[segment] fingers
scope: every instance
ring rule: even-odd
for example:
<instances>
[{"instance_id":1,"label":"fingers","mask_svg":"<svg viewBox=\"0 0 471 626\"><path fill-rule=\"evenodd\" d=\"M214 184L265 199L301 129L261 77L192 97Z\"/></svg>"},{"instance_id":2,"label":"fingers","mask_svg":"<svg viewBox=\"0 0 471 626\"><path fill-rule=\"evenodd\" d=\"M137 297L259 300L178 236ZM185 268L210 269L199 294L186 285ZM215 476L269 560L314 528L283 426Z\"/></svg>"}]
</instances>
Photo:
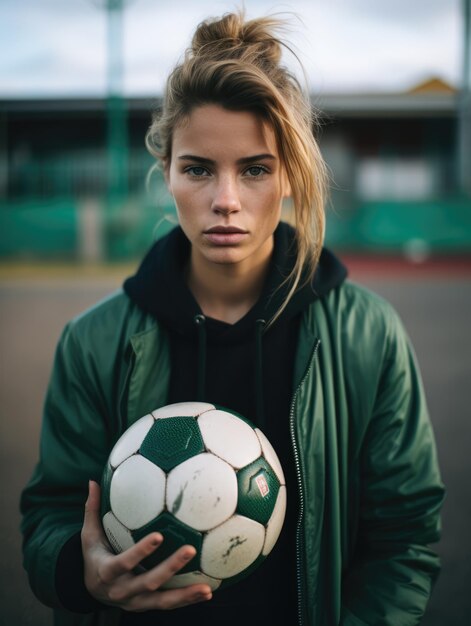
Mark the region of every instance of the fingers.
<instances>
[{"instance_id":1,"label":"fingers","mask_svg":"<svg viewBox=\"0 0 471 626\"><path fill-rule=\"evenodd\" d=\"M111 560L106 563L106 569L102 572L102 576L107 580L113 580L125 574L132 572L141 561L154 552L156 548L161 545L163 538L160 533L152 533L142 539L137 543L123 552L115 556Z\"/></svg>"},{"instance_id":2,"label":"fingers","mask_svg":"<svg viewBox=\"0 0 471 626\"><path fill-rule=\"evenodd\" d=\"M129 584L129 589L132 595L155 591L182 569L195 555L197 550L192 546L187 545L180 548L161 563L150 570L135 577Z\"/></svg>"},{"instance_id":3,"label":"fingers","mask_svg":"<svg viewBox=\"0 0 471 626\"><path fill-rule=\"evenodd\" d=\"M139 612L153 610L171 610L197 603L210 600L212 597L212 593L210 589L207 585L192 585L192 586L179 589L159 591L134 597L125 608L131 611L137 611Z\"/></svg>"},{"instance_id":4,"label":"fingers","mask_svg":"<svg viewBox=\"0 0 471 626\"><path fill-rule=\"evenodd\" d=\"M165 590L160 590L161 586L184 567L196 554L194 547L186 545L182 547L160 564L147 572L135 576L131 575L123 576L115 582L109 594L109 598L111 602L131 611L141 611L157 609L168 610L211 599L212 595L210 587L205 584L198 584L179 589Z\"/></svg>"}]
</instances>

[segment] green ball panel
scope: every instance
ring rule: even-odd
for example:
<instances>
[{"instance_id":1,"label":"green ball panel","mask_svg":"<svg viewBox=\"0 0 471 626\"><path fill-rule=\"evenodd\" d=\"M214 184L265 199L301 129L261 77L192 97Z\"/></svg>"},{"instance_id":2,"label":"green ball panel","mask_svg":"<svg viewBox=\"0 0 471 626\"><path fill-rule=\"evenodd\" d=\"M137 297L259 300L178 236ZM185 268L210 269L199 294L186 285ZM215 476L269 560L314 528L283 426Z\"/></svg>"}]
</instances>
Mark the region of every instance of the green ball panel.
<instances>
[{"instance_id":1,"label":"green ball panel","mask_svg":"<svg viewBox=\"0 0 471 626\"><path fill-rule=\"evenodd\" d=\"M135 543L152 532L158 532L162 534L164 538L163 543L148 557L141 562L142 566L147 569L151 569L167 558L183 545L193 545L198 553L195 556L179 573L191 572L200 568L200 558L202 542L203 538L201 534L178 520L170 513L164 512L148 524L136 530L131 533Z\"/></svg>"},{"instance_id":2,"label":"green ball panel","mask_svg":"<svg viewBox=\"0 0 471 626\"><path fill-rule=\"evenodd\" d=\"M101 480L101 517L102 517L111 510L110 497L110 489L111 481L113 474L113 470L108 461L104 469Z\"/></svg>"},{"instance_id":3,"label":"green ball panel","mask_svg":"<svg viewBox=\"0 0 471 626\"><path fill-rule=\"evenodd\" d=\"M251 565L244 570L238 574L234 576L227 579L222 580L220 587L217 589L223 589L232 585L236 583L250 575L253 571L257 569L266 558L266 556L260 555Z\"/></svg>"},{"instance_id":4,"label":"green ball panel","mask_svg":"<svg viewBox=\"0 0 471 626\"><path fill-rule=\"evenodd\" d=\"M249 465L243 468L237 473L238 487L238 504L236 512L260 523L266 525L272 514L277 498L280 484L274 472L264 458L261 457Z\"/></svg>"},{"instance_id":5,"label":"green ball panel","mask_svg":"<svg viewBox=\"0 0 471 626\"><path fill-rule=\"evenodd\" d=\"M186 460L205 451L204 445L200 430L196 420L191 417L171 417L173 418L158 419L145 437L141 445L140 454L167 472Z\"/></svg>"}]
</instances>

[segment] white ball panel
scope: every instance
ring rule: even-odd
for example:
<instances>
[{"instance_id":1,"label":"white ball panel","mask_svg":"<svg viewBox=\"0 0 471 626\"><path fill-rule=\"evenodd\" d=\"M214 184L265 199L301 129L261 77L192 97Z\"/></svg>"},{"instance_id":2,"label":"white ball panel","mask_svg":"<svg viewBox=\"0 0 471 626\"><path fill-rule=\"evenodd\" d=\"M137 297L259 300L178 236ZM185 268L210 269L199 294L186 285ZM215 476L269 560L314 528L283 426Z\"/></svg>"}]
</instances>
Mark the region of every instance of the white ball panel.
<instances>
[{"instance_id":1,"label":"white ball panel","mask_svg":"<svg viewBox=\"0 0 471 626\"><path fill-rule=\"evenodd\" d=\"M111 511L104 515L102 522L105 532L109 542L115 551L115 552L120 553L133 546L135 543L129 530L118 521Z\"/></svg>"},{"instance_id":2,"label":"white ball panel","mask_svg":"<svg viewBox=\"0 0 471 626\"><path fill-rule=\"evenodd\" d=\"M235 511L237 504L237 479L234 470L225 462L209 453L202 453L191 458L174 468L167 476L167 489L166 502L167 508L176 518L197 530L204 531L213 528L229 518Z\"/></svg>"},{"instance_id":3,"label":"white ball panel","mask_svg":"<svg viewBox=\"0 0 471 626\"><path fill-rule=\"evenodd\" d=\"M245 422L227 412L219 410L212 410L205 413L199 417L198 422L206 448L238 469L255 461L261 455L261 447L255 431Z\"/></svg>"},{"instance_id":4,"label":"white ball panel","mask_svg":"<svg viewBox=\"0 0 471 626\"><path fill-rule=\"evenodd\" d=\"M173 589L180 588L195 584L203 583L208 584L212 591L216 590L220 586L222 581L208 576L199 571L195 571L176 575L169 580L160 587L164 589Z\"/></svg>"},{"instance_id":5,"label":"white ball panel","mask_svg":"<svg viewBox=\"0 0 471 626\"><path fill-rule=\"evenodd\" d=\"M137 529L153 520L164 509L165 491L165 474L162 469L140 455L134 455L122 463L115 471L111 480L110 495L111 509L120 522L131 530Z\"/></svg>"},{"instance_id":6,"label":"white ball panel","mask_svg":"<svg viewBox=\"0 0 471 626\"><path fill-rule=\"evenodd\" d=\"M255 431L261 443L263 454L265 458L268 462L274 471L281 485L285 485L285 479L283 471L280 462L276 453L273 447L267 438L260 429L256 428Z\"/></svg>"},{"instance_id":7,"label":"white ball panel","mask_svg":"<svg viewBox=\"0 0 471 626\"><path fill-rule=\"evenodd\" d=\"M282 528L286 510L286 505L287 499L285 486L280 486L277 498L273 512L267 524L265 542L263 547L262 554L265 556L271 552L280 534Z\"/></svg>"},{"instance_id":8,"label":"white ball panel","mask_svg":"<svg viewBox=\"0 0 471 626\"><path fill-rule=\"evenodd\" d=\"M208 532L203 541L201 553L201 567L202 571L212 577L224 579L237 575L253 563L261 553L265 537L265 529L262 525L255 521L240 515L234 515L222 525Z\"/></svg>"},{"instance_id":9,"label":"white ball panel","mask_svg":"<svg viewBox=\"0 0 471 626\"><path fill-rule=\"evenodd\" d=\"M149 414L141 418L129 427L116 443L109 457L109 461L113 469L117 468L122 462L134 454L138 451L144 439L152 426L154 422L153 416Z\"/></svg>"},{"instance_id":10,"label":"white ball panel","mask_svg":"<svg viewBox=\"0 0 471 626\"><path fill-rule=\"evenodd\" d=\"M183 416L196 417L200 415L204 412L216 408L212 404L201 402L181 402L165 406L153 411L152 414L156 420L158 419Z\"/></svg>"}]
</instances>

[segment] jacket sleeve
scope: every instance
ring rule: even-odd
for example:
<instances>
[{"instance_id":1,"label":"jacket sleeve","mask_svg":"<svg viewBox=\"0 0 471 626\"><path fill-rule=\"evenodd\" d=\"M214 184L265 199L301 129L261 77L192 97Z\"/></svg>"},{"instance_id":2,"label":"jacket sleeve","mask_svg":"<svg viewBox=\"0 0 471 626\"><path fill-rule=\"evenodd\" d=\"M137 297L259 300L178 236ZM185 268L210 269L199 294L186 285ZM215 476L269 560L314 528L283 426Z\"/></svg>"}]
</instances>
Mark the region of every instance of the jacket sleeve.
<instances>
[{"instance_id":1,"label":"jacket sleeve","mask_svg":"<svg viewBox=\"0 0 471 626\"><path fill-rule=\"evenodd\" d=\"M343 583L341 626L411 626L419 623L424 611L440 566L438 556L427 546L440 538L439 513L445 491L440 478L433 434L427 410L421 379L411 346L399 320L394 312L389 311L382 364L371 417L362 448L360 511L358 538L353 563L346 573Z\"/></svg>"},{"instance_id":2,"label":"jacket sleeve","mask_svg":"<svg viewBox=\"0 0 471 626\"><path fill-rule=\"evenodd\" d=\"M100 389L98 376L93 374L92 357L74 335L73 324L66 327L58 346L44 408L40 448L40 458L32 477L22 494L21 501L24 565L28 573L31 588L40 601L51 607L61 608L65 605L57 590L58 571L57 566L59 561L70 579L76 582L74 588L68 592L69 610L89 611L99 606L86 591L82 572L83 565L81 549L77 536L81 529L89 478L99 481L111 444L111 440L106 418L106 403Z\"/></svg>"}]
</instances>

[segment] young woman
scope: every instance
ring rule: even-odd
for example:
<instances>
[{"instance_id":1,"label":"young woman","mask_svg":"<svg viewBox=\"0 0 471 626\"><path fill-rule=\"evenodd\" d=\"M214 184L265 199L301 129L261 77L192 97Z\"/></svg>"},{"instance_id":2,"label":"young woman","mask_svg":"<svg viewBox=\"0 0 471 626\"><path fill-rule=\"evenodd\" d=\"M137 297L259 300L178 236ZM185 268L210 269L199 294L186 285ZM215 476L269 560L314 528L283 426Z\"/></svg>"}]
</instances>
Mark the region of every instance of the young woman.
<instances>
[{"instance_id":1,"label":"young woman","mask_svg":"<svg viewBox=\"0 0 471 626\"><path fill-rule=\"evenodd\" d=\"M162 111L149 129L148 146L162 165L168 187L175 200L180 226L153 246L135 276L125 282L124 289L68 324L60 341L45 407L40 462L22 497L25 565L34 591L43 602L56 608L58 623L140 625L223 624L301 624L312 626L410 625L419 623L439 569L438 558L427 546L439 537L439 511L444 494L420 378L411 348L397 316L387 303L347 280L345 267L323 248L325 167L312 134L312 116L297 81L280 63L282 44L274 34L279 23L270 18L247 21L237 13L200 24L185 58L169 77ZM112 554L99 521L99 477L115 440L137 419L159 406L184 400L208 400L240 412L261 427L276 448L287 476L288 513L278 544L261 567L238 585L213 593L205 583L177 590L162 590L160 586L194 556L194 548L186 545L148 573L133 574L136 565L166 540L155 532L119 556ZM290 196L294 212L295 228L280 221L283 201Z\"/></svg>"}]
</instances>

